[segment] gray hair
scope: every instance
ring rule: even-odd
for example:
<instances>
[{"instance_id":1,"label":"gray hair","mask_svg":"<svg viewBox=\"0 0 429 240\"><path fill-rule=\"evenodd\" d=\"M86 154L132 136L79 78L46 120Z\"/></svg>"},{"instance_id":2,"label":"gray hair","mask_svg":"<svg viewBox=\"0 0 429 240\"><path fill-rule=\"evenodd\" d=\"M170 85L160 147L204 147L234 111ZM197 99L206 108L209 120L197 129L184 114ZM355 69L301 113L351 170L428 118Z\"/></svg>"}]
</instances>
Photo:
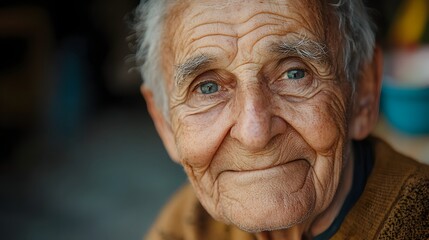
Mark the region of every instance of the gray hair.
<instances>
[{"instance_id":1,"label":"gray hair","mask_svg":"<svg viewBox=\"0 0 429 240\"><path fill-rule=\"evenodd\" d=\"M145 86L153 92L155 104L162 110L166 117L168 113L168 102L164 72L162 68L161 60L162 37L164 29L164 21L167 15L169 3L175 2L171 0L142 0L136 11L136 21L134 28L137 38L137 43L136 60L144 81ZM354 86L361 72L361 66L372 59L375 43L374 25L369 17L368 12L362 0L331 0L330 3L334 10L334 14L337 15L339 32L343 34L342 44L343 64L343 69L345 76Z\"/></svg>"},{"instance_id":2,"label":"gray hair","mask_svg":"<svg viewBox=\"0 0 429 240\"><path fill-rule=\"evenodd\" d=\"M352 82L354 88L361 73L361 68L363 64L372 60L375 44L375 26L369 17L368 12L362 0L339 0L335 3L330 3L334 8L339 24L339 32L343 34L344 39L342 40L343 48L342 55L343 53L343 69L347 79Z\"/></svg>"},{"instance_id":3,"label":"gray hair","mask_svg":"<svg viewBox=\"0 0 429 240\"><path fill-rule=\"evenodd\" d=\"M165 117L167 116L168 110L168 101L164 73L161 62L162 61L161 57L162 37L164 29L164 21L166 17L167 7L169 0L141 0L141 2L137 8L135 13L136 21L134 28L136 34L137 46L135 58L137 63L137 67L139 68L146 87L153 92L153 95L155 103L163 112Z\"/></svg>"}]
</instances>

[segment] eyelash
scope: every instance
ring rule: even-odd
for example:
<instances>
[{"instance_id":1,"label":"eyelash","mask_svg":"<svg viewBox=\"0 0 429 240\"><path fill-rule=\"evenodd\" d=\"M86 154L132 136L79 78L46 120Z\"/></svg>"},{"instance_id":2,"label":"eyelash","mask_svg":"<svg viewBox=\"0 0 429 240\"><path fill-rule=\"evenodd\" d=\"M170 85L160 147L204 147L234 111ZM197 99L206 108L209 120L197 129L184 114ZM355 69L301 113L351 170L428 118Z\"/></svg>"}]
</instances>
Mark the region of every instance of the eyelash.
<instances>
[{"instance_id":1,"label":"eyelash","mask_svg":"<svg viewBox=\"0 0 429 240\"><path fill-rule=\"evenodd\" d=\"M218 92L222 90L222 86L215 81L213 80L205 80L200 82L194 87L193 91L197 91L199 94L203 94L205 93L200 93L199 91L202 85L210 83L213 83L217 85L218 86L218 90L215 92Z\"/></svg>"},{"instance_id":2,"label":"eyelash","mask_svg":"<svg viewBox=\"0 0 429 240\"><path fill-rule=\"evenodd\" d=\"M288 81L288 84L302 84L309 81L312 76L311 72L307 66L299 60L284 59L283 63L280 63L278 67L279 67L278 71L281 71L281 68L286 69L285 71L282 71L280 75L275 81ZM225 87L221 82L217 75L213 76L211 70L210 73L205 73L199 76L195 79L195 83L193 87L191 87L191 92L207 98L213 98L224 92L225 92ZM205 94L200 91L201 86L208 83L213 83L217 85L218 89L213 93ZM295 79L286 77L289 72L295 70L304 71L304 77ZM289 67L281 67L282 65L285 66L289 65ZM312 80L307 84L311 85Z\"/></svg>"},{"instance_id":3,"label":"eyelash","mask_svg":"<svg viewBox=\"0 0 429 240\"><path fill-rule=\"evenodd\" d=\"M305 78L308 77L308 73L309 74L307 69L300 67L293 67L285 71L281 74L281 77L285 76L289 77L287 78L290 79L289 76L287 76L287 74L292 71L302 71L304 72L304 76L302 78L296 79L291 79L291 80L300 81Z\"/></svg>"}]
</instances>

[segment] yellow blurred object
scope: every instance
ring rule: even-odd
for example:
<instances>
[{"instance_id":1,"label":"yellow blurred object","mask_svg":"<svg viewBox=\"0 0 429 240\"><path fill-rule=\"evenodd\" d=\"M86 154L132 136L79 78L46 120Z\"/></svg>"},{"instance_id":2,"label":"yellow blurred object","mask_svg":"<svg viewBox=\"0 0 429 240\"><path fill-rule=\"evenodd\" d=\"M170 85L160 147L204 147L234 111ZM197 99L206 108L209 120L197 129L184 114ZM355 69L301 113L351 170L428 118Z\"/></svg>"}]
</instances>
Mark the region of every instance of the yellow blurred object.
<instances>
[{"instance_id":1,"label":"yellow blurred object","mask_svg":"<svg viewBox=\"0 0 429 240\"><path fill-rule=\"evenodd\" d=\"M428 17L429 0L405 0L402 4L399 9L398 14L392 25L391 39L395 43L401 45L411 45L418 44L424 32L427 23Z\"/></svg>"}]
</instances>

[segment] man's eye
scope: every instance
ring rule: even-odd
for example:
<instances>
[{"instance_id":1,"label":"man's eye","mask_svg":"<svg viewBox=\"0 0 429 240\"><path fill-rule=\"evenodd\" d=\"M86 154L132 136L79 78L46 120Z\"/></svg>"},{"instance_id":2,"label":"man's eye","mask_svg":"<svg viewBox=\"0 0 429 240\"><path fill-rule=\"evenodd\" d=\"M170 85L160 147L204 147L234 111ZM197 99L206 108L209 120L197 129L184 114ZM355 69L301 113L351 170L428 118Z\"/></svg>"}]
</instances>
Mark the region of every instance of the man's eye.
<instances>
[{"instance_id":1,"label":"man's eye","mask_svg":"<svg viewBox=\"0 0 429 240\"><path fill-rule=\"evenodd\" d=\"M285 73L285 76L287 76L287 80L288 79L298 80L304 78L306 73L305 70L301 69L292 69L294 70L290 70Z\"/></svg>"},{"instance_id":2,"label":"man's eye","mask_svg":"<svg viewBox=\"0 0 429 240\"><path fill-rule=\"evenodd\" d=\"M214 82L204 82L198 85L198 91L203 94L212 94L219 91L219 85Z\"/></svg>"}]
</instances>

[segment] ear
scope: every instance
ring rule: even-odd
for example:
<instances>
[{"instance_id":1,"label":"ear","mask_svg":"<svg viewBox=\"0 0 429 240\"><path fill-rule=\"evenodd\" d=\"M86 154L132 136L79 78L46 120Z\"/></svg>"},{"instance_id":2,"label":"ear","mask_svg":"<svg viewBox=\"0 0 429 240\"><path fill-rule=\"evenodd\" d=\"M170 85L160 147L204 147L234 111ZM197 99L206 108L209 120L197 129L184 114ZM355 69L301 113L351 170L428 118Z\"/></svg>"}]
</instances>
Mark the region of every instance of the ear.
<instances>
[{"instance_id":1,"label":"ear","mask_svg":"<svg viewBox=\"0 0 429 240\"><path fill-rule=\"evenodd\" d=\"M378 119L380 95L383 69L383 59L382 52L379 46L374 49L373 61L363 66L363 71L356 84L356 89L353 108L354 108L350 132L352 138L356 140L361 140L368 136L376 125Z\"/></svg>"},{"instance_id":2,"label":"ear","mask_svg":"<svg viewBox=\"0 0 429 240\"><path fill-rule=\"evenodd\" d=\"M140 89L143 96L146 102L148 111L154 123L156 129L170 157L173 161L177 162L179 161L178 154L173 132L169 123L165 120L165 116L156 104L155 104L152 91L147 89L143 84Z\"/></svg>"}]
</instances>

